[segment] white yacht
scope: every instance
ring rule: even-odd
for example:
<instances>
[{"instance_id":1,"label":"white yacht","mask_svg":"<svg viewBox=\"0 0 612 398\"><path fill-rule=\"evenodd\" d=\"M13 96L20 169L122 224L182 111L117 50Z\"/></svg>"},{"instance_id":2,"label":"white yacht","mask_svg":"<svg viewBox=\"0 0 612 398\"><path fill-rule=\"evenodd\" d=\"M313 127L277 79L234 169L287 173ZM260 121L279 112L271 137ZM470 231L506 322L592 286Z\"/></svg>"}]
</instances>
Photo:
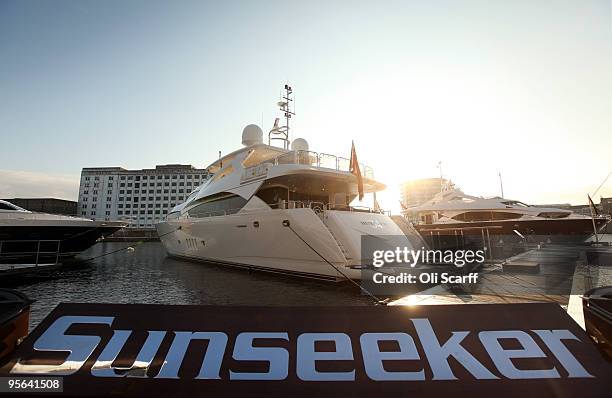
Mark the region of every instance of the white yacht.
<instances>
[{"instance_id":1,"label":"white yacht","mask_svg":"<svg viewBox=\"0 0 612 398\"><path fill-rule=\"evenodd\" d=\"M561 243L580 242L585 240L609 221L606 216L598 216L594 218L563 209L529 205L519 201L498 197L486 198L469 195L454 187L450 187L437 194L430 200L419 206L409 207L403 211L404 216L413 222L417 230L426 238L455 243L458 236L485 234L499 236L505 242L510 238L541 242L556 242Z\"/></svg>"},{"instance_id":2,"label":"white yacht","mask_svg":"<svg viewBox=\"0 0 612 398\"><path fill-rule=\"evenodd\" d=\"M321 279L340 280L347 278L359 279L361 266L371 262L361 254L361 236L376 236L384 245L412 247L404 234L389 216L381 211L350 205L359 194L360 181L363 193L373 193L384 189L385 185L375 180L369 167L360 165L361 174L349 171L350 159L310 151L307 142L299 138L289 142L290 97L292 88L285 86L286 93L279 105L286 119L286 125L278 127L278 118L268 136L268 144L263 143L263 132L257 125L247 125L242 134L243 147L217 160L207 168L215 175L191 193L185 202L175 207L157 227L160 238L170 256ZM276 140L282 147L271 145Z\"/></svg>"},{"instance_id":3,"label":"white yacht","mask_svg":"<svg viewBox=\"0 0 612 398\"><path fill-rule=\"evenodd\" d=\"M94 221L82 218L52 214L32 212L6 201L0 200L0 263L24 263L49 261L56 262L76 255L96 243L99 238L104 237L126 226L126 223L111 221Z\"/></svg>"}]
</instances>

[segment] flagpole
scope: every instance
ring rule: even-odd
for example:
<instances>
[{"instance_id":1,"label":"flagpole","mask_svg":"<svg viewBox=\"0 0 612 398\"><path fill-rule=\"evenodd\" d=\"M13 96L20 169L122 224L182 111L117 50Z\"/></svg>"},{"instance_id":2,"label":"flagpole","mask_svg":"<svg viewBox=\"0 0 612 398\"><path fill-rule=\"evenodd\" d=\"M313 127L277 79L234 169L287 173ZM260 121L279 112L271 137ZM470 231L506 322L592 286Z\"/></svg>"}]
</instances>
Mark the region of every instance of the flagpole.
<instances>
[{"instance_id":1,"label":"flagpole","mask_svg":"<svg viewBox=\"0 0 612 398\"><path fill-rule=\"evenodd\" d=\"M592 223L595 237L597 246L599 244L598 233L596 226L594 215L594 203L591 198L590 195L586 195L588 196L589 206L591 214Z\"/></svg>"}]
</instances>

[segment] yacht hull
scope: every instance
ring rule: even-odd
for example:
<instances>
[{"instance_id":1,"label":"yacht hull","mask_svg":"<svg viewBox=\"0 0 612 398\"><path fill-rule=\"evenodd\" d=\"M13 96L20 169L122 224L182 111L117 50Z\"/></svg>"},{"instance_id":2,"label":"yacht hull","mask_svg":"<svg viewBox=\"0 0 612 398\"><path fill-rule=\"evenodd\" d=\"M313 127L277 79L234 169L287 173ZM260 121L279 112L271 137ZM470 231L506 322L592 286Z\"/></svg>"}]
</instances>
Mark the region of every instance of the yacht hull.
<instances>
[{"instance_id":1,"label":"yacht hull","mask_svg":"<svg viewBox=\"0 0 612 398\"><path fill-rule=\"evenodd\" d=\"M439 248L459 248L465 245L465 241L470 242L474 241L483 242L479 238L485 235L498 242L510 243L524 241L515 231L523 235L528 243L581 243L593 234L593 223L591 219L585 218L578 218L574 219L555 219L491 221L447 223L420 225L415 226L417 230L430 245ZM607 220L601 219L596 219L596 228L601 228Z\"/></svg>"},{"instance_id":2,"label":"yacht hull","mask_svg":"<svg viewBox=\"0 0 612 398\"><path fill-rule=\"evenodd\" d=\"M2 242L0 261L13 263L19 259L14 256L27 256L31 257L31 253L39 252L49 252L42 257L50 257L45 260L52 260L51 257L64 259L72 257L87 249L96 243L98 239L108 236L123 227L124 224L108 222L73 222L62 225L51 225L47 222L37 220L27 221L22 221L18 223L0 223L0 242ZM21 259L26 262L31 262L30 259ZM45 258L38 259L44 262Z\"/></svg>"},{"instance_id":3,"label":"yacht hull","mask_svg":"<svg viewBox=\"0 0 612 398\"><path fill-rule=\"evenodd\" d=\"M338 281L348 279L361 279L361 270L353 266L361 261L354 255L347 255L348 249L341 248L337 239L348 239L347 235L341 238L338 230L332 235L330 227L324 223L325 217L320 217L309 208L302 209L272 210L253 213L240 213L219 217L189 218L166 221L157 225L158 234L169 255L173 257L240 267L256 270L293 275L303 277ZM397 235L402 233L389 217L379 214L356 213L346 216L357 226L361 221L374 219L389 220L385 223L390 230L380 232ZM351 236L351 245L344 241L343 247L359 246L360 236Z\"/></svg>"}]
</instances>

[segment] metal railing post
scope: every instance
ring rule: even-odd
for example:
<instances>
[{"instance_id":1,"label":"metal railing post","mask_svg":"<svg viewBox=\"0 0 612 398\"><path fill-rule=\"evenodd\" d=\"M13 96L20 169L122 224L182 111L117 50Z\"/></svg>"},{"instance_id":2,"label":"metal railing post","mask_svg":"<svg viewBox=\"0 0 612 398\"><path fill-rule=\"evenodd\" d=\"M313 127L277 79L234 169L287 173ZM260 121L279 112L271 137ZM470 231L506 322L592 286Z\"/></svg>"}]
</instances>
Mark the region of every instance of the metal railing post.
<instances>
[{"instance_id":1,"label":"metal railing post","mask_svg":"<svg viewBox=\"0 0 612 398\"><path fill-rule=\"evenodd\" d=\"M56 255L56 259L55 264L57 264L59 263L59 259L60 251L61 242L59 239L57 242Z\"/></svg>"},{"instance_id":2,"label":"metal railing post","mask_svg":"<svg viewBox=\"0 0 612 398\"><path fill-rule=\"evenodd\" d=\"M38 266L39 259L40 247L40 239L37 243L37 249L35 265Z\"/></svg>"}]
</instances>

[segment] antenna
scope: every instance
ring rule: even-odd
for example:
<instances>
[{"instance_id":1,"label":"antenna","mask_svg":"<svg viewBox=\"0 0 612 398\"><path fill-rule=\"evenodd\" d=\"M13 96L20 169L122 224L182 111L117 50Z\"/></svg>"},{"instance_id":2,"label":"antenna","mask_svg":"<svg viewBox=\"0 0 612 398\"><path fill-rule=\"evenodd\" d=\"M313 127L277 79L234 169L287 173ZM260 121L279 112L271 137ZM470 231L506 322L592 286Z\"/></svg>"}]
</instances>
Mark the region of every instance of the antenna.
<instances>
[{"instance_id":1,"label":"antenna","mask_svg":"<svg viewBox=\"0 0 612 398\"><path fill-rule=\"evenodd\" d=\"M440 192L444 191L443 190L443 180L442 165L442 161L439 161L437 165L440 171Z\"/></svg>"},{"instance_id":2,"label":"antenna","mask_svg":"<svg viewBox=\"0 0 612 398\"><path fill-rule=\"evenodd\" d=\"M500 171L498 171L499 180L500 184L501 196L501 198L504 198L504 194L503 185L502 176Z\"/></svg>"},{"instance_id":3,"label":"antenna","mask_svg":"<svg viewBox=\"0 0 612 398\"><path fill-rule=\"evenodd\" d=\"M280 95L280 99L277 104L285 119L285 126L279 126L279 118L276 118L273 128L269 131L269 140L268 144L271 145L271 140L279 140L283 141L283 149L289 149L289 142L290 118L296 114L291 109L292 102L294 101L292 97L292 87L285 83L284 88L285 93Z\"/></svg>"}]
</instances>

